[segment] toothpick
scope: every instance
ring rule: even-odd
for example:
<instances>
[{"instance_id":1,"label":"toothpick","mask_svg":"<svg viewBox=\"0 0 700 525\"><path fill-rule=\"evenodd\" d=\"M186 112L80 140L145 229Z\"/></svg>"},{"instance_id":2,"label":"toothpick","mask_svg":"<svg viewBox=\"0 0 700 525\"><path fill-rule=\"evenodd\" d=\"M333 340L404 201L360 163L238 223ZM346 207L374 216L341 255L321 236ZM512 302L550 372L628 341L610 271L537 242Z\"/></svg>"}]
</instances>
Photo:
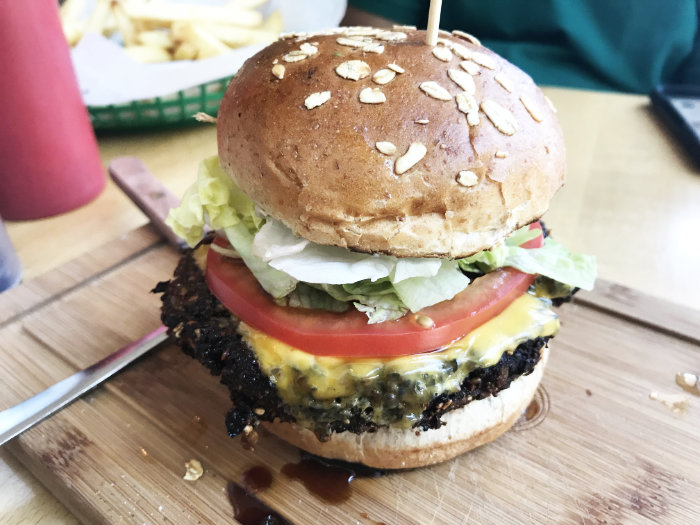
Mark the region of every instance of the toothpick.
<instances>
[{"instance_id":1,"label":"toothpick","mask_svg":"<svg viewBox=\"0 0 700 525\"><path fill-rule=\"evenodd\" d=\"M426 40L426 44L434 47L437 43L442 0L431 0L430 4L427 28Z\"/></svg>"}]
</instances>

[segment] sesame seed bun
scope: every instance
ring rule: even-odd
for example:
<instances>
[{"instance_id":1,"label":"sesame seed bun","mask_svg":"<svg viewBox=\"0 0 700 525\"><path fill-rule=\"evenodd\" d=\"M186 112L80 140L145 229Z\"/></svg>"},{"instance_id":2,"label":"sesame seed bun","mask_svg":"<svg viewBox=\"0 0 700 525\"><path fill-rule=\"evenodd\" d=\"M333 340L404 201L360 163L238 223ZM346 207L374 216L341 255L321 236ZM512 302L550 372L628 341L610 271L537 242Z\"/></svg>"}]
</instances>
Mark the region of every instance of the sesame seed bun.
<instances>
[{"instance_id":1,"label":"sesame seed bun","mask_svg":"<svg viewBox=\"0 0 700 525\"><path fill-rule=\"evenodd\" d=\"M443 462L494 440L512 427L531 401L541 380L549 354L549 348L545 346L542 350L540 360L530 374L519 377L497 395L474 401L459 409L446 413L442 418L445 423L441 428L418 433L413 429L381 428L375 432L366 432L359 434L348 432L331 434L329 441L322 442L310 431L294 424L276 421L272 423L264 422L264 426L274 434L297 447L322 457L364 464L374 468L389 469L415 468Z\"/></svg>"},{"instance_id":2,"label":"sesame seed bun","mask_svg":"<svg viewBox=\"0 0 700 525\"><path fill-rule=\"evenodd\" d=\"M463 34L441 37L437 47L425 45L425 32L412 30L391 31L343 27L344 34L288 35L248 60L230 83L217 117L220 163L240 187L269 215L281 221L297 234L316 243L341 246L359 251L418 257L463 257L492 246L517 228L540 217L564 179L565 166L563 137L552 106L528 75Z\"/></svg>"}]
</instances>

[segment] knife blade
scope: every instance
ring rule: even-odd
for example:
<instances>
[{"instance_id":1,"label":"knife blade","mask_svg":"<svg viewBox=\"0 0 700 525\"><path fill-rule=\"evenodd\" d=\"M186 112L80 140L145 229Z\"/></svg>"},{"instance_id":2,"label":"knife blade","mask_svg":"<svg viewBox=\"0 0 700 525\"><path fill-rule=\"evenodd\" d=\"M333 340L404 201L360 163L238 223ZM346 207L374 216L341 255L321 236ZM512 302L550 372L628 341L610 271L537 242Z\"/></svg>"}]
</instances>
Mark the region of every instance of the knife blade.
<instances>
[{"instance_id":1,"label":"knife blade","mask_svg":"<svg viewBox=\"0 0 700 525\"><path fill-rule=\"evenodd\" d=\"M89 367L74 374L34 396L0 413L0 446L36 424L109 378L115 373L167 339L166 326L161 326L149 334L115 352ZM155 228L174 246L180 250L186 249L186 244L172 232L165 222L169 209L179 204L179 199L152 174L137 157L121 157L110 162L109 171L114 181L126 194L148 217Z\"/></svg>"},{"instance_id":2,"label":"knife blade","mask_svg":"<svg viewBox=\"0 0 700 525\"><path fill-rule=\"evenodd\" d=\"M167 339L166 326L161 326L149 334L117 351L87 368L72 375L30 398L10 408L0 412L0 446L36 424L96 386L153 348Z\"/></svg>"}]
</instances>

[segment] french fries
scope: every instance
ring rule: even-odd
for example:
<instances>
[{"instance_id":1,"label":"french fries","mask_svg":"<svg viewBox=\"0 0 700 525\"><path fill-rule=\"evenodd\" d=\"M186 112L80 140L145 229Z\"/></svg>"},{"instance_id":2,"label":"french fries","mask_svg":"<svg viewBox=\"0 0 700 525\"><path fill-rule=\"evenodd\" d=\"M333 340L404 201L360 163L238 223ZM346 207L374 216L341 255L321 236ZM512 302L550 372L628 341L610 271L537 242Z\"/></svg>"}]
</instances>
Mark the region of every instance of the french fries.
<instances>
[{"instance_id":1,"label":"french fries","mask_svg":"<svg viewBox=\"0 0 700 525\"><path fill-rule=\"evenodd\" d=\"M262 14L258 11L242 8L235 5L216 6L181 4L170 4L160 1L154 1L146 3L131 0L127 0L123 5L130 18L159 26L167 25L176 22L218 22L235 26L252 27L261 25L263 20Z\"/></svg>"},{"instance_id":2,"label":"french fries","mask_svg":"<svg viewBox=\"0 0 700 525\"><path fill-rule=\"evenodd\" d=\"M266 20L257 9L269 0L228 0L217 6L189 3L171 3L165 0L95 0L91 11L86 14L86 0L65 0L59 9L66 39L71 46L75 46L86 33L91 32L109 36L113 33L123 44L128 54L138 62L149 63L176 60L188 60L203 59L222 54L239 47L254 44L274 41L283 30L282 13L276 10Z\"/></svg>"}]
</instances>

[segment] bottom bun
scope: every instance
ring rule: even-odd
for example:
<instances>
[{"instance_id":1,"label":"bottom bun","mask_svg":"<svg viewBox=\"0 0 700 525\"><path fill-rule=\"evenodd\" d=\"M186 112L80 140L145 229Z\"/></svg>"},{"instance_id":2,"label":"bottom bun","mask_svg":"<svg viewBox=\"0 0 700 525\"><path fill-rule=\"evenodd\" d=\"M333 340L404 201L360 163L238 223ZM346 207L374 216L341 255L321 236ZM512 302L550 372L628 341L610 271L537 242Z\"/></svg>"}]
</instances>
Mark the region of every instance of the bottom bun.
<instances>
[{"instance_id":1,"label":"bottom bun","mask_svg":"<svg viewBox=\"0 0 700 525\"><path fill-rule=\"evenodd\" d=\"M445 461L496 439L513 425L531 401L541 380L550 350L546 346L541 349L541 357L531 374L519 377L497 395L471 402L461 408L446 413L443 417L445 424L441 428L422 431L407 429L382 428L374 432L355 433L345 432L332 434L328 441L320 442L313 432L292 423L276 422L263 424L268 430L282 439L306 451L322 457L364 464L371 467L385 469L415 468Z\"/></svg>"}]
</instances>

